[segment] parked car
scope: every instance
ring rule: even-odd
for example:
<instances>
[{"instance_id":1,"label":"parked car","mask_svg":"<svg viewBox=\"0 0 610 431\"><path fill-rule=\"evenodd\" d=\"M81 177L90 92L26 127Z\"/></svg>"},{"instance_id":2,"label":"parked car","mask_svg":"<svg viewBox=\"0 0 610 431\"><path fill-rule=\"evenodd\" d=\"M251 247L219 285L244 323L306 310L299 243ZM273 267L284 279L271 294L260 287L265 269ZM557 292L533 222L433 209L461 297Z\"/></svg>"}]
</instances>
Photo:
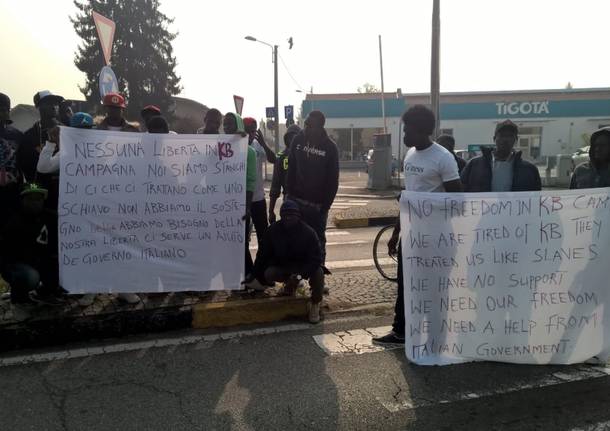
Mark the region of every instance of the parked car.
<instances>
[{"instance_id":1,"label":"parked car","mask_svg":"<svg viewBox=\"0 0 610 431\"><path fill-rule=\"evenodd\" d=\"M572 155L572 171L580 164L589 161L589 151L590 147L586 146L579 149L575 152Z\"/></svg>"}]
</instances>

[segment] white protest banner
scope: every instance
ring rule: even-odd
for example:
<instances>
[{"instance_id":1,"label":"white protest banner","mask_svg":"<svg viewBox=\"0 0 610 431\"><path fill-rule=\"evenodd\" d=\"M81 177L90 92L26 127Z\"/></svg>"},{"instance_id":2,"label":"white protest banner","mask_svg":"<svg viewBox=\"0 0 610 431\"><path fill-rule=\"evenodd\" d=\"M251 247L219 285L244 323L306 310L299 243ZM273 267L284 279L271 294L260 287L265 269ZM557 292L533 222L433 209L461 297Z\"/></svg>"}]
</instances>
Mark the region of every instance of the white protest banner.
<instances>
[{"instance_id":1,"label":"white protest banner","mask_svg":"<svg viewBox=\"0 0 610 431\"><path fill-rule=\"evenodd\" d=\"M62 128L60 138L59 256L61 285L71 293L98 292L154 292L220 290L239 289L244 270L245 225L241 217L245 214L245 184L247 140L237 135L186 135L131 133Z\"/></svg>"},{"instance_id":2,"label":"white protest banner","mask_svg":"<svg viewBox=\"0 0 610 431\"><path fill-rule=\"evenodd\" d=\"M509 193L459 194L403 192L401 199L401 235L406 317L406 353L409 360L420 365L440 365L482 360L534 364L569 364L582 362L592 357L607 358L610 350L610 315L606 308L610 303L610 189L577 190Z\"/></svg>"}]
</instances>

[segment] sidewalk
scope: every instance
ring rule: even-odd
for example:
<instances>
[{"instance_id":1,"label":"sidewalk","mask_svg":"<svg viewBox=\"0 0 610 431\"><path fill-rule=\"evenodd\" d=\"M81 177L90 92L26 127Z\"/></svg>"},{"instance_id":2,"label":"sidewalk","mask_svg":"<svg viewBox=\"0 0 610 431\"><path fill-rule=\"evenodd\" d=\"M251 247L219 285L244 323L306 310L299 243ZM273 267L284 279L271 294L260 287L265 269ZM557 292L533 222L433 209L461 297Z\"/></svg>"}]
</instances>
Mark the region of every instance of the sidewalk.
<instances>
[{"instance_id":1,"label":"sidewalk","mask_svg":"<svg viewBox=\"0 0 610 431\"><path fill-rule=\"evenodd\" d=\"M78 305L77 297L68 299L65 305L53 307L49 306L30 306L26 309L16 310L8 300L0 301L0 352L19 348L55 345L69 342L86 341L97 339L186 328L190 328L193 321L193 310L195 305L219 303L224 303L227 309L253 299L278 298L279 286L262 293L249 293L244 291L222 292L192 292L143 294L141 303L133 305L123 303L112 295L98 295L94 303L88 307L82 307ZM337 272L327 278L327 284L330 289L330 295L325 297L325 312L329 313L378 304L391 303L395 300L396 285L384 279L374 270ZM304 304L306 298L301 298Z\"/></svg>"}]
</instances>

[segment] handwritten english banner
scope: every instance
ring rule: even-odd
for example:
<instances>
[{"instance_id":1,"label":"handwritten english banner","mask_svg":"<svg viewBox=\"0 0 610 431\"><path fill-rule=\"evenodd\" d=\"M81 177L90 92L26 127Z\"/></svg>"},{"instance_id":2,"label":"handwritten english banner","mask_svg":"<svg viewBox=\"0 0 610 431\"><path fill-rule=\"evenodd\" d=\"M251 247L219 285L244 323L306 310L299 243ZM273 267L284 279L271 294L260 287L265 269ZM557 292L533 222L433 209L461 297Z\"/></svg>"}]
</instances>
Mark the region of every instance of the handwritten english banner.
<instances>
[{"instance_id":1,"label":"handwritten english banner","mask_svg":"<svg viewBox=\"0 0 610 431\"><path fill-rule=\"evenodd\" d=\"M475 361L495 361L530 364L569 364L582 362L595 356L607 361L610 350L610 314L606 308L610 305L610 188L516 193L450 194L403 192L401 199L401 238L405 292L406 338L406 355L410 361L423 365L441 365Z\"/></svg>"}]
</instances>

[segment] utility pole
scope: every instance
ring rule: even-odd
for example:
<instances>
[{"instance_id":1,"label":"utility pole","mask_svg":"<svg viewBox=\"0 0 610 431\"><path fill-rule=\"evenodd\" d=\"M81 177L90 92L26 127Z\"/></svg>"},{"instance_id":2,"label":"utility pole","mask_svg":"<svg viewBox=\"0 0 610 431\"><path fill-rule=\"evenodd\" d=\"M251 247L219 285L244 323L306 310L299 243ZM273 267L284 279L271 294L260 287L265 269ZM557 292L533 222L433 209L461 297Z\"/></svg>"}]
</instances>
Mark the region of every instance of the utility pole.
<instances>
[{"instance_id":1,"label":"utility pole","mask_svg":"<svg viewBox=\"0 0 610 431\"><path fill-rule=\"evenodd\" d=\"M273 48L274 77L274 97L275 119L274 129L275 141L275 151L277 154L280 150L279 145L279 121L280 117L279 112L278 89L278 45L274 45Z\"/></svg>"},{"instance_id":2,"label":"utility pole","mask_svg":"<svg viewBox=\"0 0 610 431\"><path fill-rule=\"evenodd\" d=\"M436 124L434 134L434 139L440 135L440 124L441 120L440 115L440 0L433 0L432 25L432 35L431 70L431 107L436 119Z\"/></svg>"},{"instance_id":3,"label":"utility pole","mask_svg":"<svg viewBox=\"0 0 610 431\"><path fill-rule=\"evenodd\" d=\"M385 105L384 80L383 67L382 50L382 46L381 35L378 36L379 42L379 53L380 63L381 85L381 106L382 110L383 126L384 134L387 134L387 122L385 114Z\"/></svg>"}]
</instances>

